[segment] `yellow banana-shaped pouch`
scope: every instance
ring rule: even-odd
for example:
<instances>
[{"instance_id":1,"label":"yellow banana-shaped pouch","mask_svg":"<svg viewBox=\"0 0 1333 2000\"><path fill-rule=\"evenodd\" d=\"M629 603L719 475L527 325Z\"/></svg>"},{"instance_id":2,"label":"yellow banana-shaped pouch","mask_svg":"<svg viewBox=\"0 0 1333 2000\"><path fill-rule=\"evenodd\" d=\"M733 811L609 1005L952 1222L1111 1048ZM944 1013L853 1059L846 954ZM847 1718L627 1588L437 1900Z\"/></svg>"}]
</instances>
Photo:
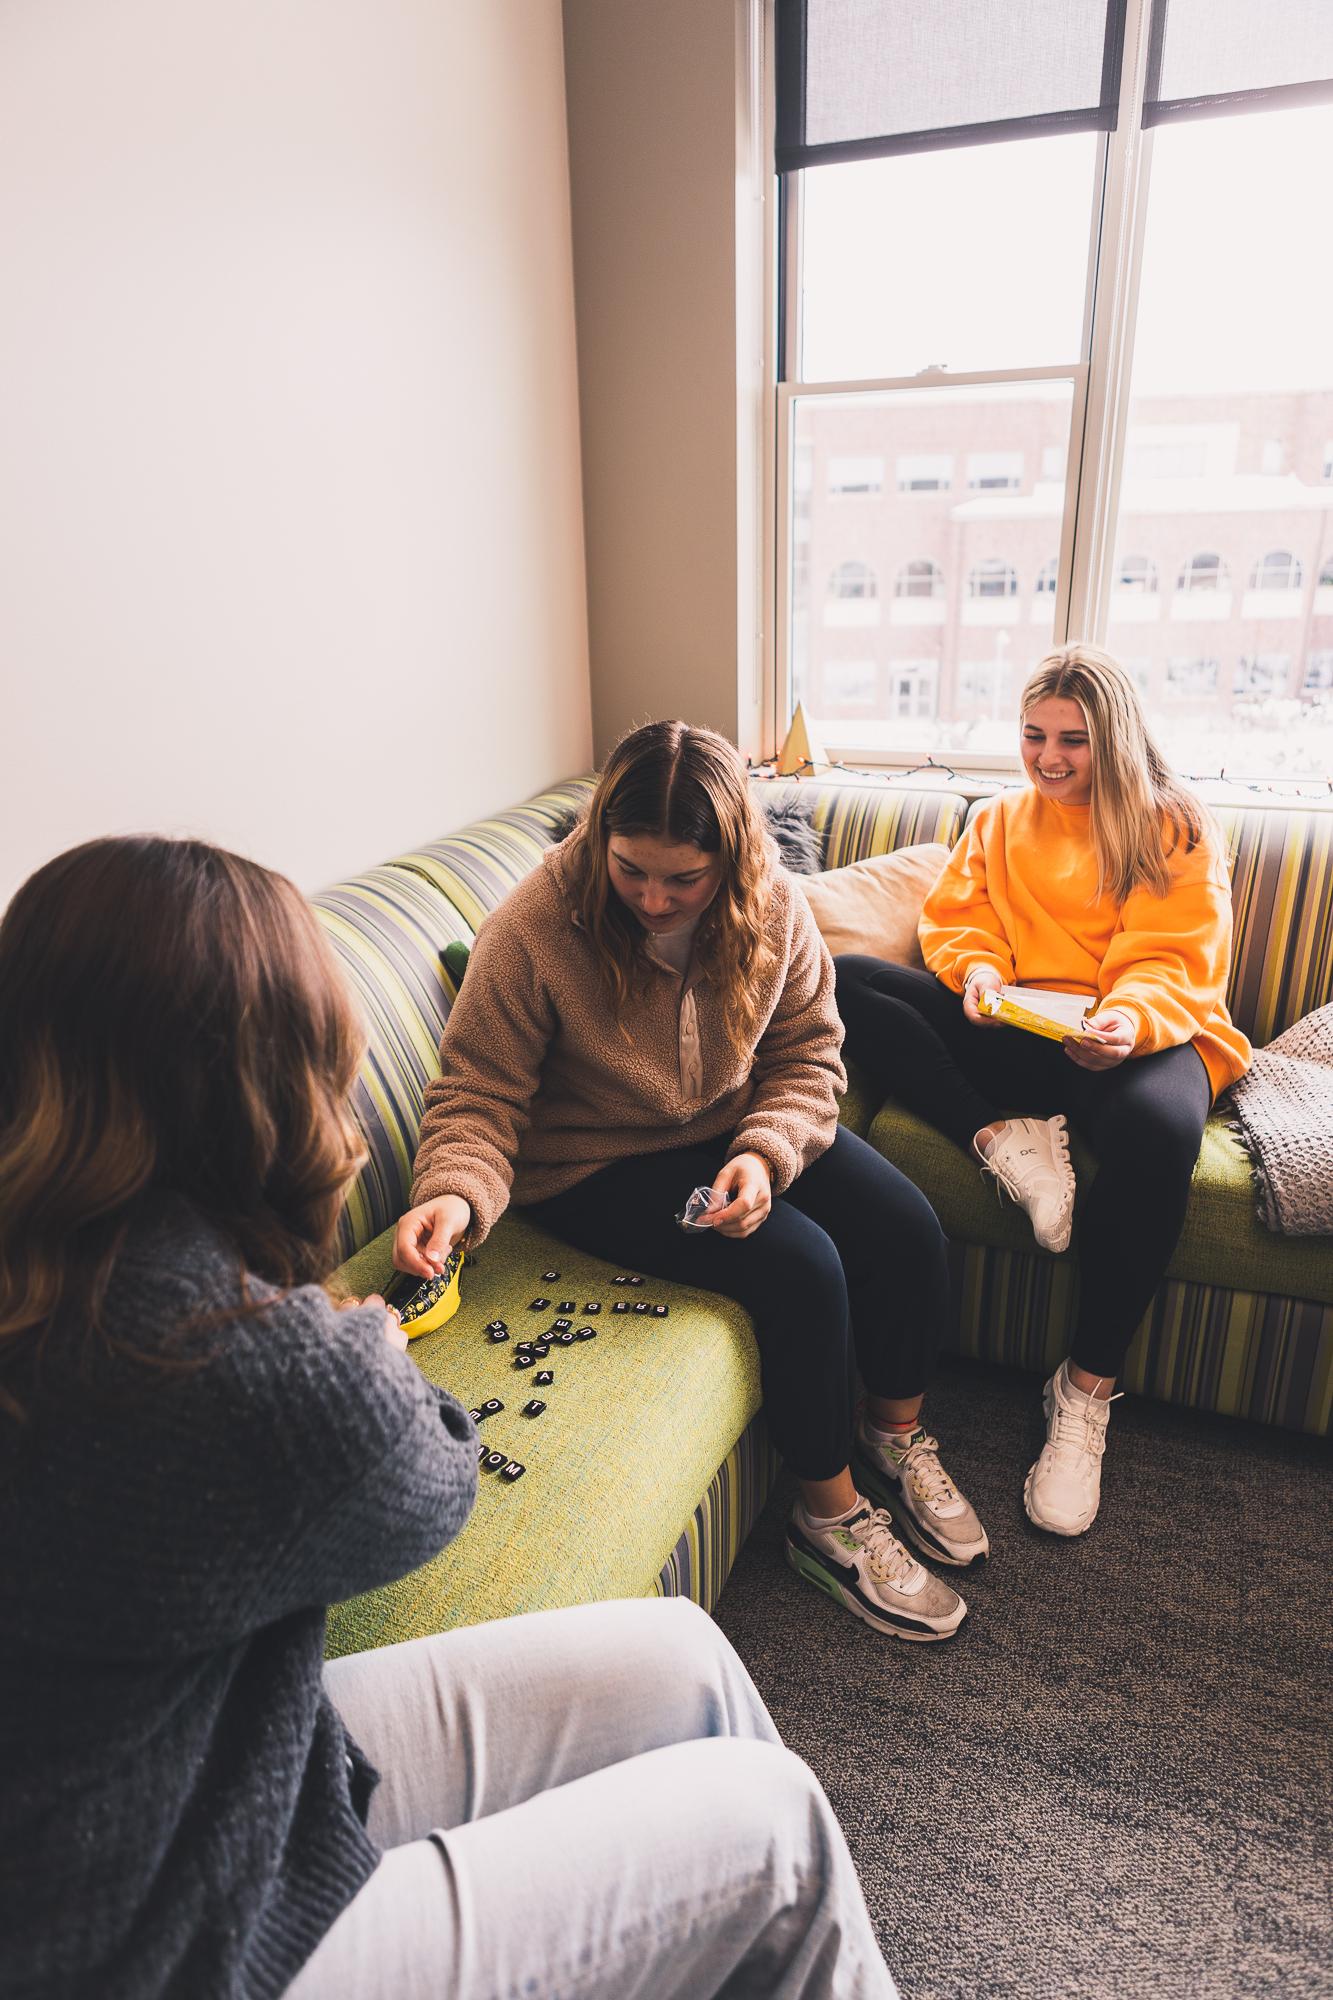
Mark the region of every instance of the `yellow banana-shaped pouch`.
<instances>
[{"instance_id":1,"label":"yellow banana-shaped pouch","mask_svg":"<svg viewBox=\"0 0 1333 2000\"><path fill-rule=\"evenodd\" d=\"M421 1285L400 1310L400 1321L410 1341L424 1334L435 1331L453 1317L461 1303L460 1276L465 1256L461 1249L454 1249L440 1274Z\"/></svg>"}]
</instances>

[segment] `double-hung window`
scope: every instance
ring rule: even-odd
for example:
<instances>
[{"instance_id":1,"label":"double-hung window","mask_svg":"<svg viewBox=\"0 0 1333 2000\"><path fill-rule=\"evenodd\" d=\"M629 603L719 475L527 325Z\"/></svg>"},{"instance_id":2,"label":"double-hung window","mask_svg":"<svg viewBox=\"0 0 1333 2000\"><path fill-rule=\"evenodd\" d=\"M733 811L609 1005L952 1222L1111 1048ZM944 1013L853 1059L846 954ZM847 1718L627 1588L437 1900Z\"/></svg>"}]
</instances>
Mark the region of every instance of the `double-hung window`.
<instances>
[{"instance_id":1,"label":"double-hung window","mask_svg":"<svg viewBox=\"0 0 1333 2000\"><path fill-rule=\"evenodd\" d=\"M1266 0L1260 35L1248 0L777 0L777 161L780 183L776 662L779 724L801 700L832 753L853 762L1003 764L1015 756L1017 698L1028 672L1050 648L1076 638L1107 646L1131 669L1165 752L1190 775L1333 772L1333 696L1323 664L1333 649L1333 350L1327 306L1327 162L1333 158L1333 5L1327 0Z\"/></svg>"}]
</instances>

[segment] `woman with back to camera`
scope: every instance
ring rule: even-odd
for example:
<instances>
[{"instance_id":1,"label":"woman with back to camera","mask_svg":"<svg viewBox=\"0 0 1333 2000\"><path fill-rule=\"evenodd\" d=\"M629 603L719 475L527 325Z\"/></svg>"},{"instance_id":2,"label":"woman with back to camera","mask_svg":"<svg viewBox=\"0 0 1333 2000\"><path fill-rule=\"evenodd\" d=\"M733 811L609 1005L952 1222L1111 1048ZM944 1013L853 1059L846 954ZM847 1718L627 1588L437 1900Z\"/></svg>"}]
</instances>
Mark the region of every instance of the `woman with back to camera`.
<instances>
[{"instance_id":1,"label":"woman with back to camera","mask_svg":"<svg viewBox=\"0 0 1333 2000\"><path fill-rule=\"evenodd\" d=\"M737 1299L754 1319L769 1431L801 1483L787 1538L792 1565L878 1631L926 1642L950 1636L966 1613L961 1598L911 1556L862 1492L889 1499L904 1530L936 1561L963 1566L987 1553L987 1537L919 1420L928 1367L948 1303L944 1241L932 1209L907 1179L836 1121L843 1082L831 963L801 890L772 864L772 846L737 751L719 735L671 720L630 733L610 755L584 819L485 921L441 1044L441 1076L429 1087L413 1185L414 1208L399 1222L394 1256L400 1270L428 1275L465 1234L478 1245L513 1197L535 1221L580 1250ZM696 1185L716 1191L708 1229L687 1236L674 1220ZM853 1353L870 1390L854 1434L850 1386Z\"/></svg>"},{"instance_id":2,"label":"woman with back to camera","mask_svg":"<svg viewBox=\"0 0 1333 2000\"><path fill-rule=\"evenodd\" d=\"M1070 1354L1044 1388L1047 1440L1024 1485L1026 1511L1036 1525L1062 1536L1084 1533L1097 1513L1109 1406L1127 1349L1179 1238L1205 1121L1214 1096L1246 1071L1251 1050L1224 1006L1231 947L1231 907L1226 863L1203 807L1170 771L1150 738L1132 680L1108 653L1074 644L1042 659L1022 692L1020 742L1028 783L985 802L927 897L919 929L927 973L852 954L837 960L838 993L850 1055L901 1103L954 1140L1030 1216L1037 1244L1058 1254L1069 1246L1075 1193L1066 1117L1087 1137L1099 1164L1079 1212L1080 1303ZM987 1019L982 996L1009 983L1085 994L1094 1008L1082 1035L1055 1042Z\"/></svg>"},{"instance_id":3,"label":"woman with back to camera","mask_svg":"<svg viewBox=\"0 0 1333 2000\"><path fill-rule=\"evenodd\" d=\"M313 914L283 878L201 842L141 838L98 841L53 860L19 891L0 925L0 1987L5 2000L418 2000L538 1992L605 2000L755 1991L809 2000L892 1995L841 1834L817 1783L782 1747L743 1667L701 1611L646 1601L516 1617L322 1665L326 1606L419 1565L461 1528L475 1496L477 1435L467 1415L403 1354L404 1334L378 1299L336 1310L324 1289L343 1192L364 1155L346 1101L361 1056L361 1033Z\"/></svg>"}]
</instances>

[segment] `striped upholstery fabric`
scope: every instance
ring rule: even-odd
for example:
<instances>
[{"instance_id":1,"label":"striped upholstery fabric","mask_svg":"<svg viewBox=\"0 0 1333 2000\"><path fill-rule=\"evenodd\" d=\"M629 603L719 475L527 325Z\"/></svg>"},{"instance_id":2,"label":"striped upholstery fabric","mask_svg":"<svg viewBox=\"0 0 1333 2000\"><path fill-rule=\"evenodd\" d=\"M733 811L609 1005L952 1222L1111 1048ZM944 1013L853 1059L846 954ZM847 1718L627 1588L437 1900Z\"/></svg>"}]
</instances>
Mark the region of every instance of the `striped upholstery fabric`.
<instances>
[{"instance_id":1,"label":"striped upholstery fabric","mask_svg":"<svg viewBox=\"0 0 1333 2000\"><path fill-rule=\"evenodd\" d=\"M1333 1420L1333 1307L1315 1302L1168 1278L1160 1287L1128 1353L1123 1383L1132 1391L1183 1405L1324 1435ZM955 1321L951 1345L966 1355L1049 1374L1066 1351L1076 1300L1077 1272L1070 1259L961 1243L953 1245Z\"/></svg>"},{"instance_id":2,"label":"striped upholstery fabric","mask_svg":"<svg viewBox=\"0 0 1333 2000\"><path fill-rule=\"evenodd\" d=\"M824 869L832 869L905 846L938 841L951 846L962 831L968 802L955 794L890 784L876 787L823 783L819 781L754 780L760 798L800 802L810 813L822 844Z\"/></svg>"},{"instance_id":3,"label":"striped upholstery fabric","mask_svg":"<svg viewBox=\"0 0 1333 2000\"><path fill-rule=\"evenodd\" d=\"M453 835L398 858L392 865L421 875L449 899L474 934L486 914L535 866L545 849L565 834L593 792L594 780L591 776L576 778L543 793L523 805L474 824Z\"/></svg>"},{"instance_id":4,"label":"striped upholstery fabric","mask_svg":"<svg viewBox=\"0 0 1333 2000\"><path fill-rule=\"evenodd\" d=\"M1213 809L1227 842L1231 871L1234 924L1233 962L1227 1002L1235 1020L1257 1045L1265 1044L1306 1014L1333 999L1333 812L1234 807Z\"/></svg>"},{"instance_id":5,"label":"striped upholstery fabric","mask_svg":"<svg viewBox=\"0 0 1333 2000\"><path fill-rule=\"evenodd\" d=\"M737 1556L766 1499L780 1462L760 1414L751 1422L719 1469L649 1593L664 1597L685 1596L709 1611L714 1608Z\"/></svg>"},{"instance_id":6,"label":"striped upholstery fabric","mask_svg":"<svg viewBox=\"0 0 1333 2000\"><path fill-rule=\"evenodd\" d=\"M451 998L438 957L440 947L454 938L470 942L471 932L450 903L424 880L406 871L386 866L322 892L312 899L316 912L353 987L368 1029L368 1052L354 1091L354 1112L369 1150L369 1158L353 1186L340 1225L340 1245L345 1256L395 1221L405 1207L427 1081L438 1069L438 1047Z\"/></svg>"}]
</instances>

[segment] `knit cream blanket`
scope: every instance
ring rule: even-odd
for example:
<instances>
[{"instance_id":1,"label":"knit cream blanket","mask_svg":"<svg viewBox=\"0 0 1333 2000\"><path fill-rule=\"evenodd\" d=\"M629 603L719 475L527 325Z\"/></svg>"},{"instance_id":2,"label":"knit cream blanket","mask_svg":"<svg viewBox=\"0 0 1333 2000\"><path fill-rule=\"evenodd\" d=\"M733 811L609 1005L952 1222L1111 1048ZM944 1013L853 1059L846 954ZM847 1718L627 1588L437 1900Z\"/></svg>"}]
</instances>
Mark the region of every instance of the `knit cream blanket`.
<instances>
[{"instance_id":1,"label":"knit cream blanket","mask_svg":"<svg viewBox=\"0 0 1333 2000\"><path fill-rule=\"evenodd\" d=\"M1232 1086L1229 1094L1233 1124L1252 1158L1260 1219L1273 1231L1298 1236L1333 1233L1333 1005L1326 1005L1301 1019L1255 1055L1250 1070Z\"/></svg>"}]
</instances>

